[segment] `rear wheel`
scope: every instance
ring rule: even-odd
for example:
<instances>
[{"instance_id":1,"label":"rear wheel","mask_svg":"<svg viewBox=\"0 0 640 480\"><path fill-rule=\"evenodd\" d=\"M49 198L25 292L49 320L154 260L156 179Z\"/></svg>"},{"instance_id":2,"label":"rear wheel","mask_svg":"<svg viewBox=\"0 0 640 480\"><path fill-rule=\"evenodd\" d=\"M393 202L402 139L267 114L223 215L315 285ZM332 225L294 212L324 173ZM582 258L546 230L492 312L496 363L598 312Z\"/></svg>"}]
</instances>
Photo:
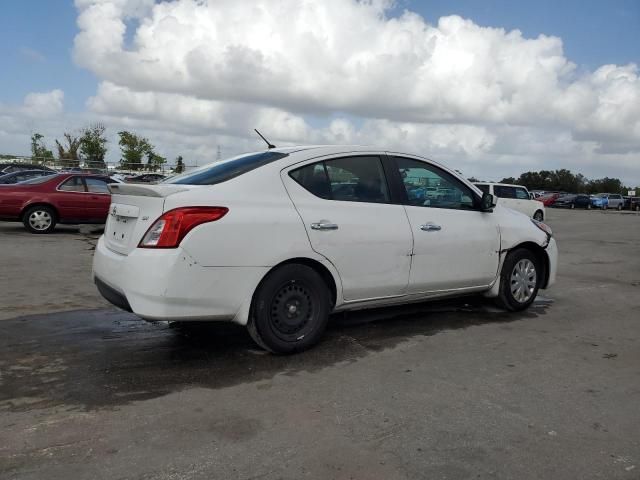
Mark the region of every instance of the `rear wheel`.
<instances>
[{"instance_id":1,"label":"rear wheel","mask_svg":"<svg viewBox=\"0 0 640 480\"><path fill-rule=\"evenodd\" d=\"M622 209L622 204L618 204L617 209L619 211L623 210Z\"/></svg>"},{"instance_id":2,"label":"rear wheel","mask_svg":"<svg viewBox=\"0 0 640 480\"><path fill-rule=\"evenodd\" d=\"M541 272L538 260L533 252L525 248L519 248L509 253L505 260L501 273L499 294L497 300L498 304L503 308L512 311L520 311L529 307L536 297L538 292L541 279Z\"/></svg>"},{"instance_id":3,"label":"rear wheel","mask_svg":"<svg viewBox=\"0 0 640 480\"><path fill-rule=\"evenodd\" d=\"M24 214L23 219L23 223L26 229L32 233L39 234L51 233L54 229L56 224L56 216L54 211L51 207L45 206L35 206L28 209Z\"/></svg>"},{"instance_id":4,"label":"rear wheel","mask_svg":"<svg viewBox=\"0 0 640 480\"><path fill-rule=\"evenodd\" d=\"M574 209L575 208L575 204L573 203L570 204L570 209Z\"/></svg>"},{"instance_id":5,"label":"rear wheel","mask_svg":"<svg viewBox=\"0 0 640 480\"><path fill-rule=\"evenodd\" d=\"M640 211L640 204L639 204L635 206L635 211Z\"/></svg>"},{"instance_id":6,"label":"rear wheel","mask_svg":"<svg viewBox=\"0 0 640 480\"><path fill-rule=\"evenodd\" d=\"M326 327L331 306L329 289L320 275L307 265L291 264L282 266L269 274L259 287L254 296L250 317L247 327L252 338L263 348L277 354L287 354L302 351L309 348L318 342L322 336Z\"/></svg>"}]
</instances>

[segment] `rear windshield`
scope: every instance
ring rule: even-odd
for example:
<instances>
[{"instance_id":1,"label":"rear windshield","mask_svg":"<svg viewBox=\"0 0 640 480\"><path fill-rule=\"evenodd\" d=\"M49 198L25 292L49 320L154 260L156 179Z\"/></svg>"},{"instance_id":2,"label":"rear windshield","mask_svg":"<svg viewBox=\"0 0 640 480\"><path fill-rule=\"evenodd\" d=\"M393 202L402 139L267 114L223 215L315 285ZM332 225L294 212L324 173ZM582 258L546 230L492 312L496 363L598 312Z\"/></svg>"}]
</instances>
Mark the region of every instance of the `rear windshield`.
<instances>
[{"instance_id":1,"label":"rear windshield","mask_svg":"<svg viewBox=\"0 0 640 480\"><path fill-rule=\"evenodd\" d=\"M226 161L210 164L180 175L168 179L162 183L176 184L199 185L211 185L220 183L243 174L277 160L285 157L289 154L279 152L268 151L264 152L242 155Z\"/></svg>"}]
</instances>

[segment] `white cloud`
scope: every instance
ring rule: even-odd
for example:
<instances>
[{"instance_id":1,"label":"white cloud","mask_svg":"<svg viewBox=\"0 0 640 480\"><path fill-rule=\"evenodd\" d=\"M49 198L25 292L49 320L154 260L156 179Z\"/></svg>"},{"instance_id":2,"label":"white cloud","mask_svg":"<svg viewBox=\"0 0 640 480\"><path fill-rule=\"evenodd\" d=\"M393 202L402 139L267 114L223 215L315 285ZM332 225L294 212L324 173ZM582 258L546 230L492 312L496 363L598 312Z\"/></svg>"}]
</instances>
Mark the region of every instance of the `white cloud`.
<instances>
[{"instance_id":1,"label":"white cloud","mask_svg":"<svg viewBox=\"0 0 640 480\"><path fill-rule=\"evenodd\" d=\"M202 162L222 142L228 155L260 144L252 134L257 126L275 143L364 143L421 153L448 162L470 174L512 175L525 168L560 168L568 166L587 173L618 175L640 182L640 77L637 65L605 65L593 71L581 71L564 55L562 39L551 36L525 37L519 32L481 26L457 16L442 17L434 26L412 11L389 17L392 0L257 0L252 2L185 0L76 0L79 30L72 50L77 63L93 72L101 80L97 92L87 103L87 118L98 118L117 128L137 128L146 134L169 155L187 150Z\"/></svg>"},{"instance_id":2,"label":"white cloud","mask_svg":"<svg viewBox=\"0 0 640 480\"><path fill-rule=\"evenodd\" d=\"M26 115L32 117L50 117L61 114L63 110L64 94L62 90L56 89L51 91L42 93L29 93L24 99L24 103L20 110Z\"/></svg>"}]
</instances>

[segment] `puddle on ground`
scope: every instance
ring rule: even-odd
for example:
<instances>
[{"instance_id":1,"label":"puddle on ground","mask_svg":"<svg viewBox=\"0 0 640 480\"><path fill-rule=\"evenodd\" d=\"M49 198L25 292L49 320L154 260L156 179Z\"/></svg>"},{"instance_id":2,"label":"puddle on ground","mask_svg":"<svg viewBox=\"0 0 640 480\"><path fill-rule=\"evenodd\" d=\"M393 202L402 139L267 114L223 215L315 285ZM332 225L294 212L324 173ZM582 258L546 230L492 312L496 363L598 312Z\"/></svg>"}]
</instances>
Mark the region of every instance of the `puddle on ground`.
<instances>
[{"instance_id":1,"label":"puddle on ground","mask_svg":"<svg viewBox=\"0 0 640 480\"><path fill-rule=\"evenodd\" d=\"M313 349L293 356L275 356L260 350L249 337L244 327L229 323L197 322L170 325L165 322L148 323L128 313L109 309L67 312L2 321L3 334L0 339L0 410L20 411L59 406L81 409L113 408L133 401L155 398L189 387L217 388L269 379L278 374L294 374L301 371L315 371L342 362L356 361L360 358L393 347L412 337L433 335L445 330L463 329L476 325L517 321L542 315L553 300L539 296L526 312L512 313L498 309L485 299L475 298L391 307L333 315L323 341Z\"/></svg>"}]
</instances>

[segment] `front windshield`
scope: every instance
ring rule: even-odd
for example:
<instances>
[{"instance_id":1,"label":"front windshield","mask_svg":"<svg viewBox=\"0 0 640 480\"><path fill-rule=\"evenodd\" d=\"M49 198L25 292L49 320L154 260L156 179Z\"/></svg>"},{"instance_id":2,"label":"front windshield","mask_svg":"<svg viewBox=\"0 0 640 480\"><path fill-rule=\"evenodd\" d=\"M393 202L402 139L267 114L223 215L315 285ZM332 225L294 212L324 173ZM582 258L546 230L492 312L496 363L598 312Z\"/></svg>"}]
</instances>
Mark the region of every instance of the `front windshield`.
<instances>
[{"instance_id":1,"label":"front windshield","mask_svg":"<svg viewBox=\"0 0 640 480\"><path fill-rule=\"evenodd\" d=\"M212 163L196 169L165 180L161 183L175 184L198 185L211 185L220 183L243 174L277 160L285 157L289 154L272 151L267 151L265 152L246 154L227 160L220 162Z\"/></svg>"}]
</instances>

